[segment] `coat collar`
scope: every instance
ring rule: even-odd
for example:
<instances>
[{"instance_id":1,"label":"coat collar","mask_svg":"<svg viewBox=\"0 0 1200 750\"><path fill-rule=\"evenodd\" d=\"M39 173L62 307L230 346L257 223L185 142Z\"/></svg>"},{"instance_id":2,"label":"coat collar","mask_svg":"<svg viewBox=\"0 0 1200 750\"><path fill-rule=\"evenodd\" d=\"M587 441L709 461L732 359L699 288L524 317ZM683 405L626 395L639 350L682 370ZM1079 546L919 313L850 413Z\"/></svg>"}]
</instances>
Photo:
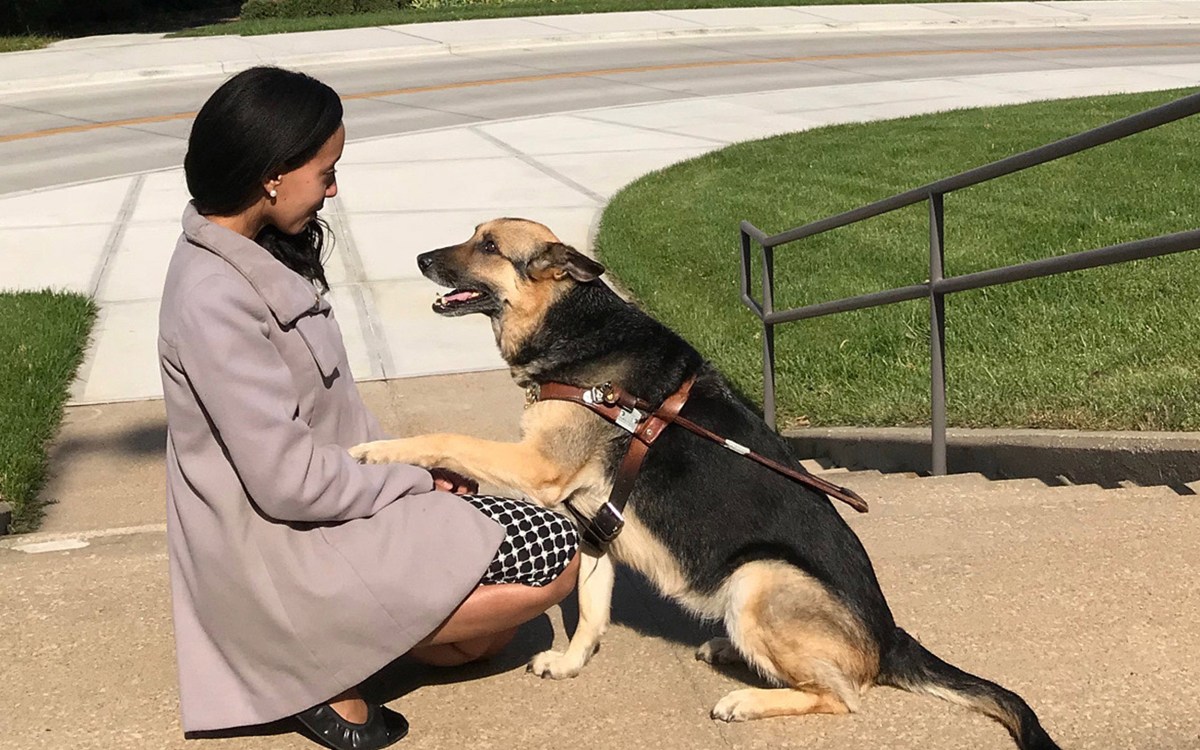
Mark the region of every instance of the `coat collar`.
<instances>
[{"instance_id":1,"label":"coat collar","mask_svg":"<svg viewBox=\"0 0 1200 750\"><path fill-rule=\"evenodd\" d=\"M192 242L212 252L227 261L247 279L267 305L281 327L292 326L302 315L329 310L329 304L310 282L284 265L262 247L248 238L212 222L198 212L193 203L189 202L183 214L182 223L184 234Z\"/></svg>"}]
</instances>

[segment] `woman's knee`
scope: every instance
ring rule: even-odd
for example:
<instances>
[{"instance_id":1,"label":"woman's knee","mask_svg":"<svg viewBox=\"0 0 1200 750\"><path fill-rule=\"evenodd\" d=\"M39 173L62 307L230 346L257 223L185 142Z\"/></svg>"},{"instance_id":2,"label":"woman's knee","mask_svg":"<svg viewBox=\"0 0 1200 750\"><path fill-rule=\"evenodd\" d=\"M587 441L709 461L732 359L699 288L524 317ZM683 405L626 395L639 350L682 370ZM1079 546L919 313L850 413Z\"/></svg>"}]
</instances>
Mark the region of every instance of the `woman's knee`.
<instances>
[{"instance_id":1,"label":"woman's knee","mask_svg":"<svg viewBox=\"0 0 1200 750\"><path fill-rule=\"evenodd\" d=\"M580 554L578 549L557 577L542 587L548 600L547 608L560 602L566 598L577 585L580 565Z\"/></svg>"}]
</instances>

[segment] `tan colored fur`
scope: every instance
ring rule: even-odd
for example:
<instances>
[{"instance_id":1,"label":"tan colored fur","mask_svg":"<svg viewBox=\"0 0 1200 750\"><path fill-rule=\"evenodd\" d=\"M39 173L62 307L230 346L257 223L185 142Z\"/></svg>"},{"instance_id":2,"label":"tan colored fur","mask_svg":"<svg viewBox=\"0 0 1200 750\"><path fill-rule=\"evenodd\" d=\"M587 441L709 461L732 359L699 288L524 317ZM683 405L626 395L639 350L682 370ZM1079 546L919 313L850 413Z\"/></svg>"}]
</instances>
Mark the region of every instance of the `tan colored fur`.
<instances>
[{"instance_id":1,"label":"tan colored fur","mask_svg":"<svg viewBox=\"0 0 1200 750\"><path fill-rule=\"evenodd\" d=\"M844 712L857 710L861 693L873 685L879 668L879 657L872 640L863 629L858 619L820 583L799 569L780 561L757 561L740 566L729 579L729 603L725 623L731 642L747 663L775 684L823 696L825 700L811 705L823 710L837 703Z\"/></svg>"},{"instance_id":2,"label":"tan colored fur","mask_svg":"<svg viewBox=\"0 0 1200 750\"><path fill-rule=\"evenodd\" d=\"M369 463L407 463L430 467L438 466L462 473L484 482L514 488L547 507L557 506L574 492L606 483L602 462L602 435L606 424L598 417L564 402L541 402L527 410L522 421L522 439L515 443L486 440L457 434L431 434L410 438L376 441L355 446L349 451L356 459Z\"/></svg>"},{"instance_id":3,"label":"tan colored fur","mask_svg":"<svg viewBox=\"0 0 1200 750\"><path fill-rule=\"evenodd\" d=\"M514 300L505 311L501 326L496 332L497 342L502 355L507 358L515 354L531 335L541 327L545 312L564 291L559 285L525 282L531 288L522 294L514 294L514 290L510 290L509 300Z\"/></svg>"},{"instance_id":4,"label":"tan colored fur","mask_svg":"<svg viewBox=\"0 0 1200 750\"><path fill-rule=\"evenodd\" d=\"M507 357L518 351L527 338L539 328L546 311L569 287L564 274L550 269L534 273L528 278L522 278L514 264L527 264L536 259L547 247L560 241L548 227L532 221L505 218L492 220L478 226L470 239L447 250L455 262L462 267L470 267L476 276L485 277L497 291L503 306L502 314L493 320L493 330L502 355ZM494 242L498 253L486 253L480 248L486 239Z\"/></svg>"},{"instance_id":5,"label":"tan colored fur","mask_svg":"<svg viewBox=\"0 0 1200 750\"><path fill-rule=\"evenodd\" d=\"M612 558L607 555L598 555L585 548L579 574L578 592L579 621L566 650L562 652L550 651L541 652L533 657L529 666L530 670L539 676L560 679L576 676L598 648L600 639L606 630L610 619L611 598L615 572Z\"/></svg>"}]
</instances>

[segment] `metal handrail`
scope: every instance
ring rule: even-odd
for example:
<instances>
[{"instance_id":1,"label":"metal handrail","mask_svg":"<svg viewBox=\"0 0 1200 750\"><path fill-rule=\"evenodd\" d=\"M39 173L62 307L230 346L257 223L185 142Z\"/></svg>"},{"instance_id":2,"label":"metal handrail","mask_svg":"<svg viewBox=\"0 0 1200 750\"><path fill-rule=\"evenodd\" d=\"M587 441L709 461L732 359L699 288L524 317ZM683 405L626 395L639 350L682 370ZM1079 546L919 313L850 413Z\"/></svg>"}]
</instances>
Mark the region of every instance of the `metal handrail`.
<instances>
[{"instance_id":1,"label":"metal handrail","mask_svg":"<svg viewBox=\"0 0 1200 750\"><path fill-rule=\"evenodd\" d=\"M946 474L945 357L944 299L947 294L1159 256L1200 248L1200 230L1191 230L952 277L943 278L944 246L944 195L1136 134L1200 112L1200 92L1113 122L863 206L770 236L747 221L741 221L741 299L759 318L763 326L764 417L773 427L776 421L774 325L923 298L930 299L931 331L931 393L932 473ZM930 272L927 282L778 311L774 309L774 248L925 201L929 202ZM750 292L752 241L763 250L762 302L755 300Z\"/></svg>"}]
</instances>

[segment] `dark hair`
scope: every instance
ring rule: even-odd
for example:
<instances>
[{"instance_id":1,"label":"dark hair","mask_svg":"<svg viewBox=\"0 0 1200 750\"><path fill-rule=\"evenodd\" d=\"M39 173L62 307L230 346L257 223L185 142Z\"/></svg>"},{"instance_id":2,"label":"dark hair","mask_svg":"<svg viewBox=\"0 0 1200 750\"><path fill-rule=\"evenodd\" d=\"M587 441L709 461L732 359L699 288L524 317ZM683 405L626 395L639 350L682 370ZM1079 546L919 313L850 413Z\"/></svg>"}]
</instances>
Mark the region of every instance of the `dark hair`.
<instances>
[{"instance_id":1,"label":"dark hair","mask_svg":"<svg viewBox=\"0 0 1200 750\"><path fill-rule=\"evenodd\" d=\"M253 205L258 198L264 181L309 162L342 124L343 110L339 96L331 87L307 75L274 67L255 67L239 73L218 88L202 107L192 126L184 166L188 189L201 215L233 215ZM273 227L264 228L255 240L292 270L328 290L321 255L328 226L315 218L297 235L287 235Z\"/></svg>"}]
</instances>

